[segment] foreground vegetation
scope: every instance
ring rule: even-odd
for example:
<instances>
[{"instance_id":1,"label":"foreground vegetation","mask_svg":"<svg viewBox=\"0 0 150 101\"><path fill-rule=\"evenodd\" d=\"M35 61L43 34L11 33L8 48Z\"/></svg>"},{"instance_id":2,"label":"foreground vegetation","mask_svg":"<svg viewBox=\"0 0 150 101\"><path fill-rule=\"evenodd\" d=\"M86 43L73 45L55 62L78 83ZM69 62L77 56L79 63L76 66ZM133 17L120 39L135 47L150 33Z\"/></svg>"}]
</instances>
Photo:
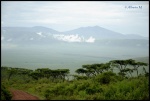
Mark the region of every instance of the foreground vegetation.
<instances>
[{"instance_id":1,"label":"foreground vegetation","mask_svg":"<svg viewBox=\"0 0 150 101\"><path fill-rule=\"evenodd\" d=\"M1 80L2 84L1 88L1 100L8 100L12 97L10 91L9 93L10 88L19 89L30 93L37 96L41 99L48 100L149 100L149 74L146 70L144 66L147 66L148 64L141 62L136 62L131 59L127 59L129 60L114 60L107 63L84 65L80 68L75 71L78 74L74 75L70 75L69 73L69 69L62 69L52 70L48 68L39 68L35 70L32 70L21 68L1 67ZM143 73L139 74L138 68L143 68ZM115 67L120 72L116 73L114 71ZM131 75L135 72L136 72L136 76ZM128 66L132 66L132 68L128 68Z\"/></svg>"}]
</instances>

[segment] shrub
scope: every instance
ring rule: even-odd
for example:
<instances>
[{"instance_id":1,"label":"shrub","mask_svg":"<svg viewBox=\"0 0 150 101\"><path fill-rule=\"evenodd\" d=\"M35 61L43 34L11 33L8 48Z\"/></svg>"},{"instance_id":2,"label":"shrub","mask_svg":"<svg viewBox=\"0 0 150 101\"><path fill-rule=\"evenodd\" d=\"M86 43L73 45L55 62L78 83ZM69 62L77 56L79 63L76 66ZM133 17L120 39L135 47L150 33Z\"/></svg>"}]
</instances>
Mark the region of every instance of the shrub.
<instances>
[{"instance_id":1,"label":"shrub","mask_svg":"<svg viewBox=\"0 0 150 101\"><path fill-rule=\"evenodd\" d=\"M4 85L1 85L1 100L11 100L12 96L9 90L7 89L6 88Z\"/></svg>"},{"instance_id":2,"label":"shrub","mask_svg":"<svg viewBox=\"0 0 150 101\"><path fill-rule=\"evenodd\" d=\"M92 94L99 93L103 92L103 89L101 87L94 85L92 86L91 86L86 89L86 93L91 95Z\"/></svg>"},{"instance_id":3,"label":"shrub","mask_svg":"<svg viewBox=\"0 0 150 101\"><path fill-rule=\"evenodd\" d=\"M109 72L105 72L96 76L95 78L96 80L97 81L102 84L109 84L111 82L116 82L117 80L116 81L117 77L116 74L110 71Z\"/></svg>"},{"instance_id":4,"label":"shrub","mask_svg":"<svg viewBox=\"0 0 150 101\"><path fill-rule=\"evenodd\" d=\"M77 88L78 91L83 90L84 90L91 85L90 84L88 81L84 81L78 85Z\"/></svg>"}]
</instances>

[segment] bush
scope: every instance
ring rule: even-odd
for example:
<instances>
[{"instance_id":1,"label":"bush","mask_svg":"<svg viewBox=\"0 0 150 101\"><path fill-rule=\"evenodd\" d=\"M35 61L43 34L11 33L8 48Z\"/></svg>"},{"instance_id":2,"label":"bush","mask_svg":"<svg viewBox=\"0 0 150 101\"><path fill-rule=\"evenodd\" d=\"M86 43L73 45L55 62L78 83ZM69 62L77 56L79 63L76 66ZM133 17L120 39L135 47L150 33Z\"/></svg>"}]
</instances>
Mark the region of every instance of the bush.
<instances>
[{"instance_id":1,"label":"bush","mask_svg":"<svg viewBox=\"0 0 150 101\"><path fill-rule=\"evenodd\" d=\"M103 92L103 89L100 87L96 85L92 85L94 86L91 86L86 89L86 93L91 95L92 94L99 93Z\"/></svg>"},{"instance_id":2,"label":"bush","mask_svg":"<svg viewBox=\"0 0 150 101\"><path fill-rule=\"evenodd\" d=\"M12 96L9 90L7 89L6 88L4 85L1 85L1 100L11 100Z\"/></svg>"},{"instance_id":3,"label":"bush","mask_svg":"<svg viewBox=\"0 0 150 101\"><path fill-rule=\"evenodd\" d=\"M77 91L84 90L91 85L90 84L88 81L83 81L77 86L77 90L79 90Z\"/></svg>"},{"instance_id":4,"label":"bush","mask_svg":"<svg viewBox=\"0 0 150 101\"><path fill-rule=\"evenodd\" d=\"M108 71L110 72L106 72L101 74L96 77L96 81L100 82L102 84L109 84L111 80L112 81L116 81L115 78L117 77L115 73Z\"/></svg>"}]
</instances>

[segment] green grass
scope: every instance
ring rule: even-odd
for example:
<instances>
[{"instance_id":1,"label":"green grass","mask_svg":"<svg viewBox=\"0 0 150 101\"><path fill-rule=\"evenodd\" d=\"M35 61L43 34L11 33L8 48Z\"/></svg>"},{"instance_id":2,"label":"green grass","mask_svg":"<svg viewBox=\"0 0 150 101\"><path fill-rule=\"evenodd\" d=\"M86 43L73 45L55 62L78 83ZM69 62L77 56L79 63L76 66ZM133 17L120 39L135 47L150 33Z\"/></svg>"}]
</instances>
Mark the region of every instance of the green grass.
<instances>
[{"instance_id":1,"label":"green grass","mask_svg":"<svg viewBox=\"0 0 150 101\"><path fill-rule=\"evenodd\" d=\"M147 77L142 76L138 78L136 77L128 79L118 80L118 77L116 76L111 77L110 83L104 84L100 81L97 79L101 79L104 75L100 75L98 76L90 79L84 80L75 80L72 82L66 82L68 81L56 83L51 82L44 78L37 81L33 81L28 83L20 83L22 82L16 83L19 81L13 82L14 81L9 81L11 85L9 85L9 87L22 90L39 97L42 100L46 99L49 100L145 100L149 99L149 81ZM4 84L7 83L6 81Z\"/></svg>"}]
</instances>

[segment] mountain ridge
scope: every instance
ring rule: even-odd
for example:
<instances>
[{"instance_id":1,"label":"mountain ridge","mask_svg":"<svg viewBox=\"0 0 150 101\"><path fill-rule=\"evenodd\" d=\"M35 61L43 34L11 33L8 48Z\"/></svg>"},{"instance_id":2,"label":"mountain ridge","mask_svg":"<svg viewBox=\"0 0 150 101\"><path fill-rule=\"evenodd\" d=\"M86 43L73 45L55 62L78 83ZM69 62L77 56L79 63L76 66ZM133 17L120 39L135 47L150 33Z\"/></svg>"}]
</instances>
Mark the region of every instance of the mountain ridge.
<instances>
[{"instance_id":1,"label":"mountain ridge","mask_svg":"<svg viewBox=\"0 0 150 101\"><path fill-rule=\"evenodd\" d=\"M39 29L37 30L42 29L46 30L44 29L49 30L57 31L52 34L59 33L67 33L68 35L68 32L72 32L70 34L74 31L78 30L82 30L83 31L89 29L87 30L91 30L95 32L101 30L105 30L106 32L106 30L110 32L114 32L113 33L115 32L115 34L129 36L130 35L131 36L135 36L133 35L138 36L146 38L148 38L140 35L134 34L123 34L116 31L113 31L102 27L95 25L97 26L93 26L81 27L66 31L62 31L62 32L56 30L52 28L41 26L25 27L8 27L10 26L6 27L2 27L2 29L10 28L13 29L11 28L15 29L13 28L19 28L24 29L22 28L26 29L30 28L28 29L37 29L35 30Z\"/></svg>"},{"instance_id":2,"label":"mountain ridge","mask_svg":"<svg viewBox=\"0 0 150 101\"><path fill-rule=\"evenodd\" d=\"M16 41L17 43L25 41L26 42L30 41L31 42L35 42L33 41L40 42L54 42L58 41L75 42L84 42L93 43L98 40L105 39L140 39L148 39L144 37L143 36L131 34L132 35L126 35L116 32L110 30L102 27L96 26L80 27L76 29L71 30L62 32L60 32L51 28L40 26L34 26L32 27L2 27L2 34L1 40L4 42L11 42Z\"/></svg>"}]
</instances>

